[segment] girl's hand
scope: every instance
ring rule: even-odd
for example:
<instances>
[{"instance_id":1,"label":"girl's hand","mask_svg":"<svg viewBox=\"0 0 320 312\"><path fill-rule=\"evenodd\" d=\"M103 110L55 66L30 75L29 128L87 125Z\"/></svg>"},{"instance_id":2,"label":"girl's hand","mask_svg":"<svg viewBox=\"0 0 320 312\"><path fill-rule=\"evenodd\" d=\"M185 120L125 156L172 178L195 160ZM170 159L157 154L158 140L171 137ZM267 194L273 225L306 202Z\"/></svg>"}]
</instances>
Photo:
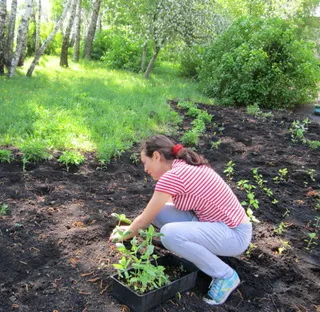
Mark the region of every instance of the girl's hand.
<instances>
[{"instance_id":1,"label":"girl's hand","mask_svg":"<svg viewBox=\"0 0 320 312\"><path fill-rule=\"evenodd\" d=\"M112 232L112 233L109 238L109 241L114 242L114 243L119 241L121 240L125 240L126 238L124 237L128 235L124 235L128 230L129 226L116 226Z\"/></svg>"}]
</instances>

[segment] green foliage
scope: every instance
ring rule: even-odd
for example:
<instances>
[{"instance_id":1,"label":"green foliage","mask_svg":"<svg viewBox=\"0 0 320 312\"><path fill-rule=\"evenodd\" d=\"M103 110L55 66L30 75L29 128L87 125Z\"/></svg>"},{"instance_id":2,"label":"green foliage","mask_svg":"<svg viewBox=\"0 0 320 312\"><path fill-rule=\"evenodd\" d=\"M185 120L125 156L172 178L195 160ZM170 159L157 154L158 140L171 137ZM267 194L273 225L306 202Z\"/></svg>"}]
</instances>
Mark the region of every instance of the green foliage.
<instances>
[{"instance_id":1,"label":"green foliage","mask_svg":"<svg viewBox=\"0 0 320 312\"><path fill-rule=\"evenodd\" d=\"M48 151L44 141L35 139L33 140L27 141L22 144L21 148L22 156L23 170L25 170L25 166L30 162L35 162L52 159L52 157Z\"/></svg>"},{"instance_id":2,"label":"green foliage","mask_svg":"<svg viewBox=\"0 0 320 312\"><path fill-rule=\"evenodd\" d=\"M226 165L226 167L224 171L223 171L228 179L231 180L233 179L234 173L234 168L235 164L231 159Z\"/></svg>"},{"instance_id":3,"label":"green foliage","mask_svg":"<svg viewBox=\"0 0 320 312\"><path fill-rule=\"evenodd\" d=\"M93 44L92 59L102 60L104 64L111 68L116 69L122 69L131 71L135 72L139 72L141 68L142 52L142 41L137 41L130 29L113 27L97 34ZM149 48L147 58L149 59L151 52Z\"/></svg>"},{"instance_id":4,"label":"green foliage","mask_svg":"<svg viewBox=\"0 0 320 312\"><path fill-rule=\"evenodd\" d=\"M59 157L58 161L65 165L68 172L70 168L70 166L78 166L82 163L83 163L85 159L83 155L76 151L66 151Z\"/></svg>"},{"instance_id":5,"label":"green foliage","mask_svg":"<svg viewBox=\"0 0 320 312\"><path fill-rule=\"evenodd\" d=\"M298 120L294 120L291 125L289 129L289 130L291 134L291 140L294 142L298 142L300 141L305 142L304 135L304 134L308 129L308 125L310 122L311 121L307 118L305 118L305 119L301 121Z\"/></svg>"},{"instance_id":6,"label":"green foliage","mask_svg":"<svg viewBox=\"0 0 320 312\"><path fill-rule=\"evenodd\" d=\"M261 110L257 104L253 104L255 105L251 105L247 106L246 110L248 115L251 115L260 119L265 120L269 117L273 117L273 116L272 112L268 112L266 113L262 111Z\"/></svg>"},{"instance_id":7,"label":"green foliage","mask_svg":"<svg viewBox=\"0 0 320 312\"><path fill-rule=\"evenodd\" d=\"M191 47L187 46L183 49L179 55L179 68L181 76L189 78L197 79L198 78L199 72L203 58L204 48L198 45L192 45Z\"/></svg>"},{"instance_id":8,"label":"green foliage","mask_svg":"<svg viewBox=\"0 0 320 312\"><path fill-rule=\"evenodd\" d=\"M1 148L0 153L0 163L4 163L5 162L10 163L10 162L13 157L12 152L9 150L2 150Z\"/></svg>"},{"instance_id":9,"label":"green foliage","mask_svg":"<svg viewBox=\"0 0 320 312\"><path fill-rule=\"evenodd\" d=\"M154 246L152 243L152 238L164 235L156 232L154 228L151 224L147 229L138 231L140 235L143 239L141 243L136 236L130 240L131 248L126 247L123 241L116 243L117 248L121 256L119 263L113 265L117 270L118 276L123 279L124 283L134 290L141 294L163 286L169 282L169 278L165 271L165 267L163 266L157 265L156 261L159 257L154 254ZM129 220L123 215L113 214L113 216L117 218L119 222ZM120 228L115 228L120 237L125 237L128 233L123 233Z\"/></svg>"},{"instance_id":10,"label":"green foliage","mask_svg":"<svg viewBox=\"0 0 320 312\"><path fill-rule=\"evenodd\" d=\"M7 205L3 203L0 207L0 216L7 215L9 214L9 209Z\"/></svg>"},{"instance_id":11,"label":"green foliage","mask_svg":"<svg viewBox=\"0 0 320 312\"><path fill-rule=\"evenodd\" d=\"M202 84L202 88L206 95L213 97L218 104L229 105L256 105L266 108L290 108L314 100L317 95L318 88L317 84L320 79L319 65L313 53L312 45L297 39L295 29L290 22L276 18L268 19L240 18L207 49L200 73L199 78Z\"/></svg>"}]
</instances>

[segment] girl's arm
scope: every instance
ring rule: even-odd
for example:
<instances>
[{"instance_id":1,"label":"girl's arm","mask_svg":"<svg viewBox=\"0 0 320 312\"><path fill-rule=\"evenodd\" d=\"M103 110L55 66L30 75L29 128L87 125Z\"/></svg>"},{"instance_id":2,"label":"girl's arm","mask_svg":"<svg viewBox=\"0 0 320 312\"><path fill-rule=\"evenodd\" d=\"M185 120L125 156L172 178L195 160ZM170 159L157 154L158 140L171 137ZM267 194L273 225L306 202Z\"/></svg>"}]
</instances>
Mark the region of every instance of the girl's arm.
<instances>
[{"instance_id":1,"label":"girl's arm","mask_svg":"<svg viewBox=\"0 0 320 312\"><path fill-rule=\"evenodd\" d=\"M126 231L131 232L125 237L125 241L126 240L137 235L139 230L148 227L166 203L171 200L171 195L166 193L162 192L155 191L152 197L146 207L140 215L134 219L130 226L125 227L121 227ZM112 235L111 234L110 239L112 241L117 238Z\"/></svg>"}]
</instances>

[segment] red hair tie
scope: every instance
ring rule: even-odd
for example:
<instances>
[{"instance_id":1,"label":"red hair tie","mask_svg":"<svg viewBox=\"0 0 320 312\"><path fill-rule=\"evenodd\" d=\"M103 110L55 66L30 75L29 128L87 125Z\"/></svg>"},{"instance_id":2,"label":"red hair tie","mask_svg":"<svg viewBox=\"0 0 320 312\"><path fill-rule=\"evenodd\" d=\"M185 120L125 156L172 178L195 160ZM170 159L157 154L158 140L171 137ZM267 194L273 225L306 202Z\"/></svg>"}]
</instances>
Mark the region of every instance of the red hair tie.
<instances>
[{"instance_id":1,"label":"red hair tie","mask_svg":"<svg viewBox=\"0 0 320 312\"><path fill-rule=\"evenodd\" d=\"M179 152L180 151L184 148L181 144L177 144L173 147L172 152L175 157L176 155L177 157L177 155Z\"/></svg>"}]
</instances>

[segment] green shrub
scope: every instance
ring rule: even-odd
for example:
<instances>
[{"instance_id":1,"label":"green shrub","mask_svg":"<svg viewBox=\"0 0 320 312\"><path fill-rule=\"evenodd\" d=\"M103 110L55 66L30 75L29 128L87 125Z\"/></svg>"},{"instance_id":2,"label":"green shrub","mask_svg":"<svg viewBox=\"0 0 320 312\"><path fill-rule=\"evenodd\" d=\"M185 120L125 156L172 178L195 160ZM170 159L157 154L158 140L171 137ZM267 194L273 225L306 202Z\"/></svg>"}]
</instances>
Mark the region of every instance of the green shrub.
<instances>
[{"instance_id":1,"label":"green shrub","mask_svg":"<svg viewBox=\"0 0 320 312\"><path fill-rule=\"evenodd\" d=\"M13 157L12 152L8 150L2 150L1 148L0 153L0 163L4 163L5 162L10 163L10 162Z\"/></svg>"},{"instance_id":2,"label":"green shrub","mask_svg":"<svg viewBox=\"0 0 320 312\"><path fill-rule=\"evenodd\" d=\"M254 104L266 108L292 108L300 104L316 99L320 74L319 66L314 55L311 44L298 40L294 26L288 22L277 18L270 19L240 18L208 48L206 52L199 77L205 94L214 98L217 104L245 106Z\"/></svg>"},{"instance_id":3,"label":"green shrub","mask_svg":"<svg viewBox=\"0 0 320 312\"><path fill-rule=\"evenodd\" d=\"M139 72L141 67L142 53L142 42L138 41L134 38L129 30L124 28L123 29L115 28L116 27L105 30L98 33L94 41L93 46L93 51L92 55L91 55L93 59L102 60L105 64L111 68L116 69L122 69L131 71L135 72ZM147 59L150 59L151 51L149 51Z\"/></svg>"},{"instance_id":4,"label":"green shrub","mask_svg":"<svg viewBox=\"0 0 320 312\"><path fill-rule=\"evenodd\" d=\"M204 48L198 45L197 46L185 47L181 53L180 52L179 61L180 68L179 68L181 76L189 78L192 78L197 79L198 77L199 71L203 57Z\"/></svg>"}]
</instances>

